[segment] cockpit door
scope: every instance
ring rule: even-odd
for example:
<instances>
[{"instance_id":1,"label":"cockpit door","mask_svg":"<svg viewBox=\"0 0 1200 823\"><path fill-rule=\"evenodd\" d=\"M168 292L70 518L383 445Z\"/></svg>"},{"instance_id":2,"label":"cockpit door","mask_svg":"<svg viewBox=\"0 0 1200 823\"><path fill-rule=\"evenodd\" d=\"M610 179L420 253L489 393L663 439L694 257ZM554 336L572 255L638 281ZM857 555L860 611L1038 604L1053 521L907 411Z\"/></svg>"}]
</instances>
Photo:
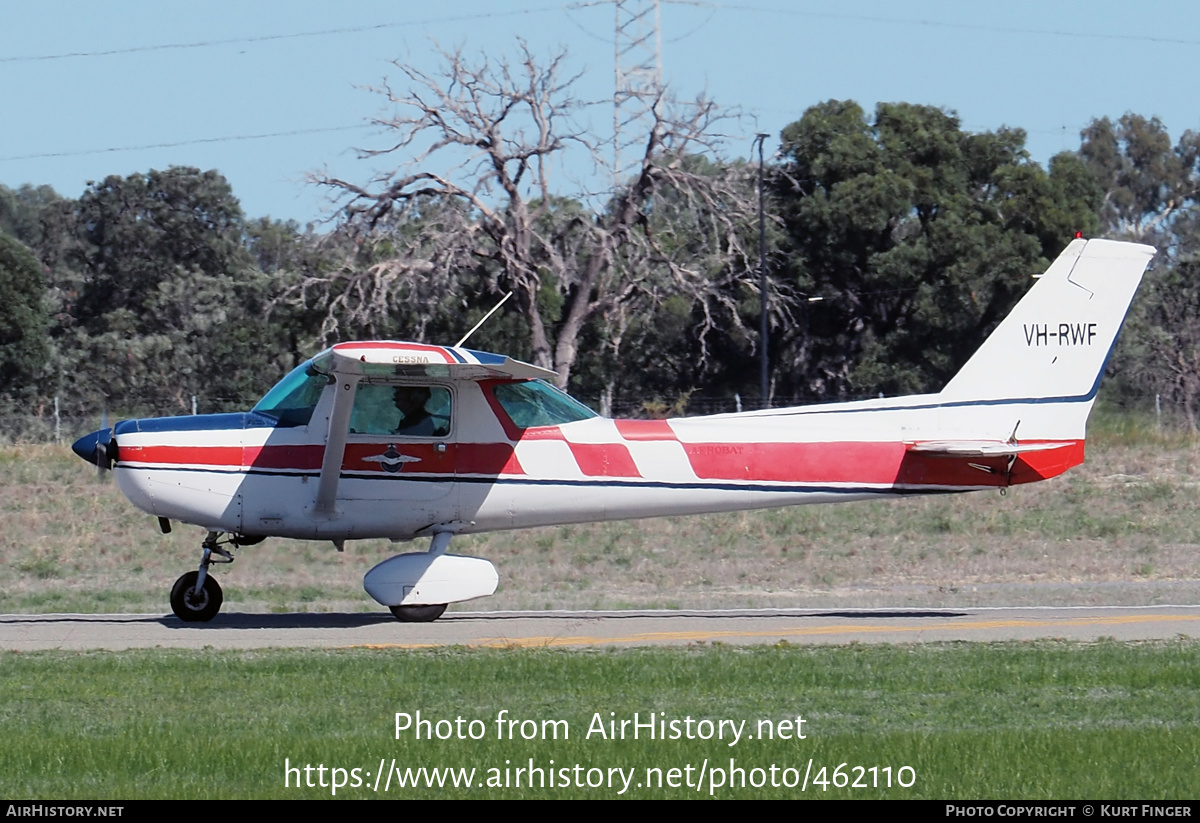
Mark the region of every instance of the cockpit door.
<instances>
[{"instance_id":1,"label":"cockpit door","mask_svg":"<svg viewBox=\"0 0 1200 823\"><path fill-rule=\"evenodd\" d=\"M454 490L457 447L455 436L455 390L451 383L362 379L359 383L347 427L347 435L338 497L342 500L367 500L394 503L398 506L430 503L448 498Z\"/></svg>"}]
</instances>

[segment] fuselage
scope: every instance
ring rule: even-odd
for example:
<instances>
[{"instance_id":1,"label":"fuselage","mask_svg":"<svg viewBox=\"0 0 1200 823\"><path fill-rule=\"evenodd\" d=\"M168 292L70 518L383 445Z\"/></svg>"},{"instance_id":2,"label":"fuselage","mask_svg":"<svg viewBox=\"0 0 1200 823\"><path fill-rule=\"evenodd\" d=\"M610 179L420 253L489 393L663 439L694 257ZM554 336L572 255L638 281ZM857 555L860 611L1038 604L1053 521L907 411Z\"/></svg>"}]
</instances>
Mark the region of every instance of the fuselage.
<instances>
[{"instance_id":1,"label":"fuselage","mask_svg":"<svg viewBox=\"0 0 1200 823\"><path fill-rule=\"evenodd\" d=\"M528 408L514 408L509 396L527 380L424 380L423 384L445 392L448 421L438 433L410 434L350 423L333 510L323 512L316 503L332 404L332 385L323 392L303 426L259 412L126 421L114 427L118 458L113 470L120 488L136 506L154 515L231 533L339 540L380 537L404 539L442 529L465 533L590 521L716 512L862 499L871 497L971 491L1045 479L1083 461L1083 439L1059 439L1048 449L1018 456L950 456L913 450L919 443L954 436L960 412L934 395L671 420L616 420L593 416L550 423L520 426ZM1000 441L1022 416L1038 412L1018 405L996 409L991 429ZM972 431L979 431L978 409L971 411Z\"/></svg>"}]
</instances>

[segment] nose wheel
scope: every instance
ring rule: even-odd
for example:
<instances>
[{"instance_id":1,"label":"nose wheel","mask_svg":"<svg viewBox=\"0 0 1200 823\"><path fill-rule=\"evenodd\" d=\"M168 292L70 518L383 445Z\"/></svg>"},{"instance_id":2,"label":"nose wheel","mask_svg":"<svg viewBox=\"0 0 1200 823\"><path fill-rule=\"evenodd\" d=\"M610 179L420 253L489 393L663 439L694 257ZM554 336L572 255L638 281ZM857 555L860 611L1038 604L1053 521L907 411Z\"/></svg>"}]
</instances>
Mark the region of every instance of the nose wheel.
<instances>
[{"instance_id":1,"label":"nose wheel","mask_svg":"<svg viewBox=\"0 0 1200 823\"><path fill-rule=\"evenodd\" d=\"M210 531L202 545L202 557L198 570L186 573L177 580L171 590L170 601L174 614L185 622L207 622L213 619L219 611L223 601L223 593L217 581L207 573L213 563L232 563L234 558L231 553L220 545L221 532ZM227 545L239 545L239 535L233 535L229 540L223 541Z\"/></svg>"},{"instance_id":2,"label":"nose wheel","mask_svg":"<svg viewBox=\"0 0 1200 823\"><path fill-rule=\"evenodd\" d=\"M202 584L197 591L198 571L191 571L182 575L173 586L170 596L170 601L174 614L185 622L206 622L212 620L219 611L223 601L223 594L220 586L213 577L206 575Z\"/></svg>"}]
</instances>

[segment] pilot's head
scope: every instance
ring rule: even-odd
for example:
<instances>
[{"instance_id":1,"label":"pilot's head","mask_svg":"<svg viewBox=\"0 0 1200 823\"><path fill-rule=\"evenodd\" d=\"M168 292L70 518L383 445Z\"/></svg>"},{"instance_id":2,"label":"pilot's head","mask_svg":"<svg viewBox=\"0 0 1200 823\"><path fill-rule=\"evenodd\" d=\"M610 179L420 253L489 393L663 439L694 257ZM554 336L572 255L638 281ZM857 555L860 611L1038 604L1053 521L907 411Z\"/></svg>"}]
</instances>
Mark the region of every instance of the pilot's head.
<instances>
[{"instance_id":1,"label":"pilot's head","mask_svg":"<svg viewBox=\"0 0 1200 823\"><path fill-rule=\"evenodd\" d=\"M431 396L430 388L423 386L397 386L394 391L394 401L396 406L405 417L424 409Z\"/></svg>"}]
</instances>

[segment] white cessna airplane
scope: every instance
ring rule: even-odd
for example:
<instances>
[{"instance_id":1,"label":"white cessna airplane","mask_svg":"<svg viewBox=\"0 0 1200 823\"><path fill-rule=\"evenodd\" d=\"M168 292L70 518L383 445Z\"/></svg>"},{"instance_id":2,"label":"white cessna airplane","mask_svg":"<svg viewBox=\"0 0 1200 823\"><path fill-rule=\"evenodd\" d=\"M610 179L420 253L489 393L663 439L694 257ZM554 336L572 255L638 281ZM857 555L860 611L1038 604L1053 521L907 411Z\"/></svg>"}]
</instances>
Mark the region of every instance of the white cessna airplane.
<instances>
[{"instance_id":1,"label":"white cessna airplane","mask_svg":"<svg viewBox=\"0 0 1200 823\"><path fill-rule=\"evenodd\" d=\"M667 420L604 419L542 380L553 373L506 357L459 348L385 341L335 344L288 374L248 413L127 420L79 439L72 447L83 459L113 470L119 487L135 506L157 517L165 532L173 519L206 528L199 570L182 575L171 592L172 610L185 621L210 621L220 609L222 594L209 565L233 560L229 549L271 536L331 540L339 550L350 539L431 537L428 551L396 555L373 568L363 579L366 591L403 621L434 621L450 603L494 594L498 574L488 560L446 553L453 535L579 522L715 512L998 488L1050 478L1083 461L1085 426L1109 354L1154 248L1129 243L1075 239L954 378L937 394Z\"/></svg>"}]
</instances>

